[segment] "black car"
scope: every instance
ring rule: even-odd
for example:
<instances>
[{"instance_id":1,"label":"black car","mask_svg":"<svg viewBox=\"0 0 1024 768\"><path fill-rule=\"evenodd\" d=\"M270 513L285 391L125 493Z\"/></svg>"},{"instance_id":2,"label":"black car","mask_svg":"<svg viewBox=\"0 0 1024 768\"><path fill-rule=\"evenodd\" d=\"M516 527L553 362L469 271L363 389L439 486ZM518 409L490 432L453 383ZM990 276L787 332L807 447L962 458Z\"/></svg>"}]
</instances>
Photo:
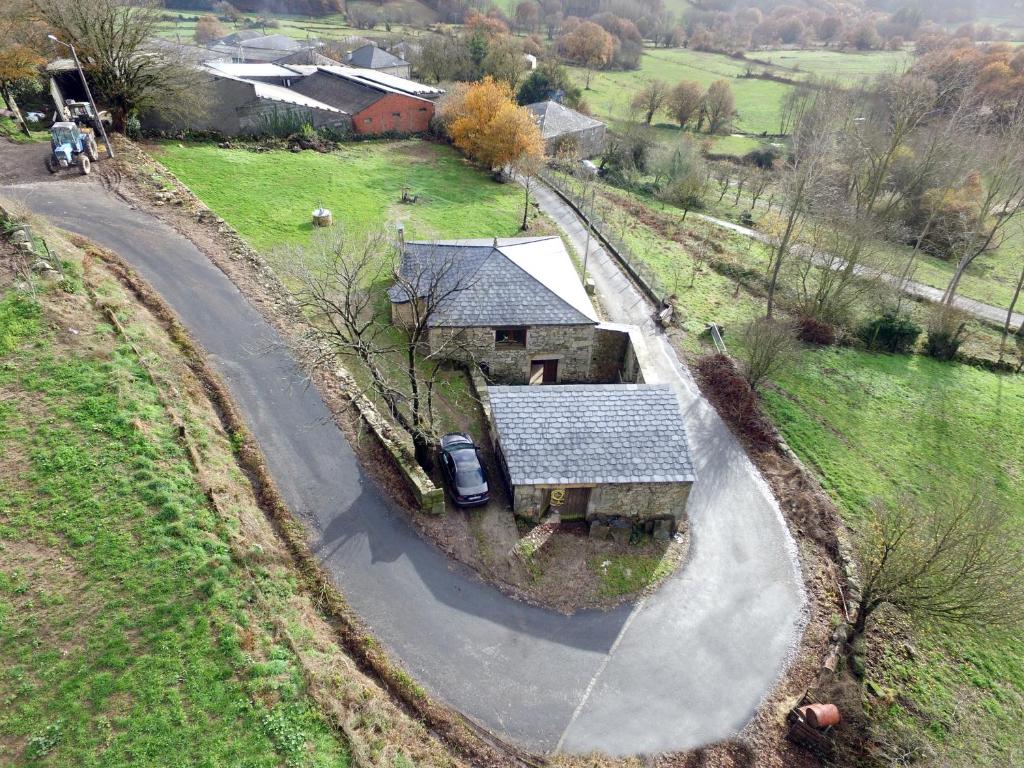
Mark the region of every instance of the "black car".
<instances>
[{"instance_id":1,"label":"black car","mask_svg":"<svg viewBox=\"0 0 1024 768\"><path fill-rule=\"evenodd\" d=\"M465 433L449 433L442 437L440 443L440 456L442 469L455 503L460 506L476 506L486 504L489 500L489 490L486 470L481 462L478 450L470 436Z\"/></svg>"}]
</instances>

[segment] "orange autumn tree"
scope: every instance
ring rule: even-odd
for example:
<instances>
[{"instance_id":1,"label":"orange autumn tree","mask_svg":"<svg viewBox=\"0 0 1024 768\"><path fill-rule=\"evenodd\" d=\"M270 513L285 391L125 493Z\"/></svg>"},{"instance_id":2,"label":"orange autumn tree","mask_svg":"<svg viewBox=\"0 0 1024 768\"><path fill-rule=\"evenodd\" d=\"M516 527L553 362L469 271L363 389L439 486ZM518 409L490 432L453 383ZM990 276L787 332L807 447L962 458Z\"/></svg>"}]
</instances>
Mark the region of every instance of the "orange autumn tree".
<instances>
[{"instance_id":1,"label":"orange autumn tree","mask_svg":"<svg viewBox=\"0 0 1024 768\"><path fill-rule=\"evenodd\" d=\"M38 67L45 61L26 42L33 35L30 20L17 4L8 8L0 18L0 95L13 113L23 132L29 136L29 130L16 103L14 94L18 81L30 79L38 76Z\"/></svg>"},{"instance_id":2,"label":"orange autumn tree","mask_svg":"<svg viewBox=\"0 0 1024 768\"><path fill-rule=\"evenodd\" d=\"M490 169L520 168L543 157L543 143L540 131L529 110L516 104L510 87L489 77L462 89L454 89L442 112L442 118L448 127L448 133L454 145L469 157Z\"/></svg>"}]
</instances>

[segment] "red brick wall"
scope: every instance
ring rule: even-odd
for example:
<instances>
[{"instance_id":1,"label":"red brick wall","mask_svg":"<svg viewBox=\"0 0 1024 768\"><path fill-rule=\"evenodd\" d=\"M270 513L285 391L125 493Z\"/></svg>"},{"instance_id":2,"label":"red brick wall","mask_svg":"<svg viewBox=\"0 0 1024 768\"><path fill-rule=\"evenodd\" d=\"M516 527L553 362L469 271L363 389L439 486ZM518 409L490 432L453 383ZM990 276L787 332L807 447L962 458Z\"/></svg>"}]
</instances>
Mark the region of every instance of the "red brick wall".
<instances>
[{"instance_id":1,"label":"red brick wall","mask_svg":"<svg viewBox=\"0 0 1024 768\"><path fill-rule=\"evenodd\" d=\"M361 134L370 134L387 132L410 133L419 133L427 130L434 111L434 104L428 101L415 99L399 94L388 94L363 110L352 116L354 132Z\"/></svg>"}]
</instances>

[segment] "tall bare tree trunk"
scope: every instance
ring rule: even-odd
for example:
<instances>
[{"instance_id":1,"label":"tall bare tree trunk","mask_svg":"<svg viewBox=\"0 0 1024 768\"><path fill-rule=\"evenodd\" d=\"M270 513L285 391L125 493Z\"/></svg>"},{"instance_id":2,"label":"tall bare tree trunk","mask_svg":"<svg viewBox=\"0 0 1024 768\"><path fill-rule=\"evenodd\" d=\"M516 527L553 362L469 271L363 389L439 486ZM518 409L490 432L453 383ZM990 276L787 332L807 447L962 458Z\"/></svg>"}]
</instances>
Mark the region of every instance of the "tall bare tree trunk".
<instances>
[{"instance_id":1,"label":"tall bare tree trunk","mask_svg":"<svg viewBox=\"0 0 1024 768\"><path fill-rule=\"evenodd\" d=\"M1024 266L1022 266L1021 274L1016 284L1015 292L1009 305L1003 329L998 360L1002 363L1004 356L1005 348L1016 304L1024 286ZM1022 322L1021 327L1018 331L1018 335L1024 335L1024 322Z\"/></svg>"}]
</instances>

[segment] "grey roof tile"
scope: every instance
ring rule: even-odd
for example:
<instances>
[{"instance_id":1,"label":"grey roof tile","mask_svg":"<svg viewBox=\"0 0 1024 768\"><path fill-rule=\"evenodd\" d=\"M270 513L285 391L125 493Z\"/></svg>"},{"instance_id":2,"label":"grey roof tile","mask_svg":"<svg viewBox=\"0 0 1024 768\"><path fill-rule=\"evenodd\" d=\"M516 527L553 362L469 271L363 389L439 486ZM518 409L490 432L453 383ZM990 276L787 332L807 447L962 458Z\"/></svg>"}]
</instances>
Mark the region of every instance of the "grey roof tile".
<instances>
[{"instance_id":1,"label":"grey roof tile","mask_svg":"<svg viewBox=\"0 0 1024 768\"><path fill-rule=\"evenodd\" d=\"M412 242L405 244L400 275L424 296L436 283L444 290L459 286L442 304L428 322L432 327L477 327L596 324L596 320L586 315L517 264L494 245ZM402 286L394 285L388 292L392 302L400 303L410 300ZM434 276L443 273L443 280Z\"/></svg>"},{"instance_id":2,"label":"grey roof tile","mask_svg":"<svg viewBox=\"0 0 1024 768\"><path fill-rule=\"evenodd\" d=\"M353 51L346 57L347 61L357 66L372 69L377 69L408 65L408 62L372 44L367 44Z\"/></svg>"},{"instance_id":3,"label":"grey roof tile","mask_svg":"<svg viewBox=\"0 0 1024 768\"><path fill-rule=\"evenodd\" d=\"M558 385L552 386L491 386L488 390L495 425L513 484L659 482L693 482L695 475L677 397L668 385Z\"/></svg>"},{"instance_id":4,"label":"grey roof tile","mask_svg":"<svg viewBox=\"0 0 1024 768\"><path fill-rule=\"evenodd\" d=\"M544 139L548 139L566 134L573 133L604 125L601 121L597 120L554 101L543 101L526 106L534 115L537 121Z\"/></svg>"}]
</instances>

